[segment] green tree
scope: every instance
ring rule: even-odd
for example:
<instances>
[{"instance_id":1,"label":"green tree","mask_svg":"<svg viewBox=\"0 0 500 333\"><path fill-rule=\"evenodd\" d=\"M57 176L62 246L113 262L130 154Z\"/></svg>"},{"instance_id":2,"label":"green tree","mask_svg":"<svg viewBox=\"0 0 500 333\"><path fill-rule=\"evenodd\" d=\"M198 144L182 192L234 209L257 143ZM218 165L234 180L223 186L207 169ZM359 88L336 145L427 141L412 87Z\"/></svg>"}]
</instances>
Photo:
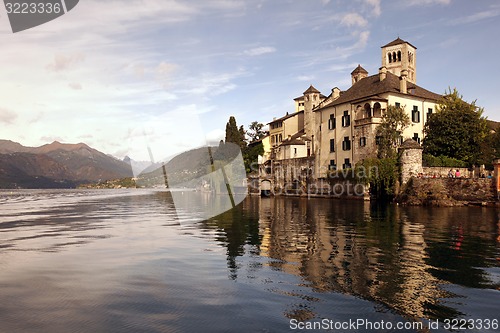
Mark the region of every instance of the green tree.
<instances>
[{"instance_id":1,"label":"green tree","mask_svg":"<svg viewBox=\"0 0 500 333\"><path fill-rule=\"evenodd\" d=\"M251 142L257 141L261 139L265 136L265 132L263 130L264 125L263 124L256 121L253 121L249 126L249 131L248 129L247 134L249 137Z\"/></svg>"},{"instance_id":2,"label":"green tree","mask_svg":"<svg viewBox=\"0 0 500 333\"><path fill-rule=\"evenodd\" d=\"M243 151L243 154L244 162L247 174L251 173L252 172L258 172L258 166L257 164L259 155L263 155L264 151L264 148L262 142L258 142L258 143L251 144L246 147Z\"/></svg>"},{"instance_id":3,"label":"green tree","mask_svg":"<svg viewBox=\"0 0 500 333\"><path fill-rule=\"evenodd\" d=\"M482 154L481 149L488 134L487 123L486 119L482 116L483 112L483 108L477 107L474 100L471 104L465 101L455 88L452 92L450 88L437 107L437 112L430 117L425 125L424 129L425 137L423 143L424 153L430 154L434 156L445 156L457 159L465 162L470 165L480 163Z\"/></svg>"},{"instance_id":4,"label":"green tree","mask_svg":"<svg viewBox=\"0 0 500 333\"><path fill-rule=\"evenodd\" d=\"M242 147L244 139L244 137L238 128L235 117L234 116L230 116L229 120L226 125L225 138L225 142L228 143L232 143L236 144L241 147Z\"/></svg>"},{"instance_id":5,"label":"green tree","mask_svg":"<svg viewBox=\"0 0 500 333\"><path fill-rule=\"evenodd\" d=\"M378 158L395 158L397 154L397 146L400 138L405 128L409 127L410 121L409 117L402 108L389 105L382 118L381 124L377 127L376 132L379 141L378 146Z\"/></svg>"}]
</instances>

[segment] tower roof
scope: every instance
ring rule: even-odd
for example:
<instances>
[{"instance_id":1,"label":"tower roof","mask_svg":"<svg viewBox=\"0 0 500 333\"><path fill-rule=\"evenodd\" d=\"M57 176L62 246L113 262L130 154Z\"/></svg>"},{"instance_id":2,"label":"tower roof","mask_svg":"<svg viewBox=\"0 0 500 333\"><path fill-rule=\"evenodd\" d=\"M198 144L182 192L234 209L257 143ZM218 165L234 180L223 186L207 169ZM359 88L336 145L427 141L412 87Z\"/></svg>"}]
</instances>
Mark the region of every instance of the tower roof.
<instances>
[{"instance_id":1,"label":"tower roof","mask_svg":"<svg viewBox=\"0 0 500 333\"><path fill-rule=\"evenodd\" d=\"M362 67L361 66L359 63L358 65L353 71L351 74L352 75L360 73L368 74L368 71L367 71Z\"/></svg>"},{"instance_id":2,"label":"tower roof","mask_svg":"<svg viewBox=\"0 0 500 333\"><path fill-rule=\"evenodd\" d=\"M423 147L418 143L415 140L411 139L407 139L401 144L400 149L423 149Z\"/></svg>"},{"instance_id":3,"label":"tower roof","mask_svg":"<svg viewBox=\"0 0 500 333\"><path fill-rule=\"evenodd\" d=\"M398 38L391 42L381 47L382 48L398 45L403 44L408 44L414 48L414 49L418 49L415 46L408 42L398 37Z\"/></svg>"},{"instance_id":4,"label":"tower roof","mask_svg":"<svg viewBox=\"0 0 500 333\"><path fill-rule=\"evenodd\" d=\"M316 93L320 93L320 91L319 91L314 87L311 85L310 86L303 94L306 95L304 94Z\"/></svg>"}]
</instances>

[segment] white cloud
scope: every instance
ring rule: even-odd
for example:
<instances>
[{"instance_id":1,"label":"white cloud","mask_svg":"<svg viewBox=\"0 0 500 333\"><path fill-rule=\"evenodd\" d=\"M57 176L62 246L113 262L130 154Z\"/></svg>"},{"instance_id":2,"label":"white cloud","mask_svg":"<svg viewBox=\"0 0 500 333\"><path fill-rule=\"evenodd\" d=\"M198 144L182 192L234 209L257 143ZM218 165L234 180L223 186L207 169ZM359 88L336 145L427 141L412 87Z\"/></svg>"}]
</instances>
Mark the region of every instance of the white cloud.
<instances>
[{"instance_id":1,"label":"white cloud","mask_svg":"<svg viewBox=\"0 0 500 333\"><path fill-rule=\"evenodd\" d=\"M52 62L46 66L47 70L55 72L64 71L69 69L73 67L80 62L84 61L85 57L82 53L74 53L66 55L62 54L58 54L54 56L53 62Z\"/></svg>"},{"instance_id":2,"label":"white cloud","mask_svg":"<svg viewBox=\"0 0 500 333\"><path fill-rule=\"evenodd\" d=\"M265 54L272 53L276 52L276 49L273 47L265 46L267 47L258 47L247 50L243 52L245 55L252 56L259 56Z\"/></svg>"},{"instance_id":3,"label":"white cloud","mask_svg":"<svg viewBox=\"0 0 500 333\"><path fill-rule=\"evenodd\" d=\"M372 14L377 17L381 15L381 1L379 0L365 0L365 1L368 5L372 6Z\"/></svg>"},{"instance_id":4,"label":"white cloud","mask_svg":"<svg viewBox=\"0 0 500 333\"><path fill-rule=\"evenodd\" d=\"M493 7L491 10L479 12L454 20L449 23L451 25L457 25L474 23L476 22L495 17L500 16L500 9L496 8Z\"/></svg>"},{"instance_id":5,"label":"white cloud","mask_svg":"<svg viewBox=\"0 0 500 333\"><path fill-rule=\"evenodd\" d=\"M297 77L297 80L302 81L309 82L313 82L311 81L315 80L315 76L309 75L299 75L301 76Z\"/></svg>"},{"instance_id":6,"label":"white cloud","mask_svg":"<svg viewBox=\"0 0 500 333\"><path fill-rule=\"evenodd\" d=\"M68 87L69 87L74 90L82 90L83 88L81 84L76 82L70 82L72 83L68 83Z\"/></svg>"},{"instance_id":7,"label":"white cloud","mask_svg":"<svg viewBox=\"0 0 500 333\"><path fill-rule=\"evenodd\" d=\"M367 20L357 13L349 13L345 15L344 15L340 21L340 24L350 28L351 27L366 27L368 23Z\"/></svg>"},{"instance_id":8,"label":"white cloud","mask_svg":"<svg viewBox=\"0 0 500 333\"><path fill-rule=\"evenodd\" d=\"M0 123L9 124L13 124L14 120L17 118L17 114L9 110L4 108L0 108Z\"/></svg>"},{"instance_id":9,"label":"white cloud","mask_svg":"<svg viewBox=\"0 0 500 333\"><path fill-rule=\"evenodd\" d=\"M206 138L207 144L212 145L218 145L220 141L225 139L225 131L221 129L214 129L206 134Z\"/></svg>"},{"instance_id":10,"label":"white cloud","mask_svg":"<svg viewBox=\"0 0 500 333\"><path fill-rule=\"evenodd\" d=\"M178 66L175 64L165 62L161 62L158 66L157 69L157 73L161 76L169 76L173 73L172 72L176 70Z\"/></svg>"},{"instance_id":11,"label":"white cloud","mask_svg":"<svg viewBox=\"0 0 500 333\"><path fill-rule=\"evenodd\" d=\"M406 5L411 6L418 6L437 5L449 5L451 2L451 0L408 0L406 3Z\"/></svg>"}]
</instances>

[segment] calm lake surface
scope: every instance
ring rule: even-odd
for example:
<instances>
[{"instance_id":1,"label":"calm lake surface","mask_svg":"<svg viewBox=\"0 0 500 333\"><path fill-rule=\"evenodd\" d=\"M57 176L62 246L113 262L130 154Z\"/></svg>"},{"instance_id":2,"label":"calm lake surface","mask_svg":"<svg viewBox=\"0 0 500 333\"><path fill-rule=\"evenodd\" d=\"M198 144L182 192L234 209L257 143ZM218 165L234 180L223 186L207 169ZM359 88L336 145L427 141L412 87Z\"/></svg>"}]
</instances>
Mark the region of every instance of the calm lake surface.
<instances>
[{"instance_id":1,"label":"calm lake surface","mask_svg":"<svg viewBox=\"0 0 500 333\"><path fill-rule=\"evenodd\" d=\"M418 328L398 330L395 324L430 323L440 321L439 327L432 327L427 332L449 332L444 325L446 320L500 320L500 212L490 207L436 208L381 206L363 202L320 199L278 198L247 198L236 208L212 219L199 221L204 205L212 204L207 194L186 193L186 196L206 196L193 199L192 209L176 210L169 193L144 190L55 191L51 190L24 191L0 191L0 332L298 332L299 323L321 324L323 319L337 323L364 320L375 325L383 320L395 327L360 327L356 330L332 329L337 332L426 332ZM500 332L499 327L481 328L477 324L474 329L456 329L455 332Z\"/></svg>"}]
</instances>

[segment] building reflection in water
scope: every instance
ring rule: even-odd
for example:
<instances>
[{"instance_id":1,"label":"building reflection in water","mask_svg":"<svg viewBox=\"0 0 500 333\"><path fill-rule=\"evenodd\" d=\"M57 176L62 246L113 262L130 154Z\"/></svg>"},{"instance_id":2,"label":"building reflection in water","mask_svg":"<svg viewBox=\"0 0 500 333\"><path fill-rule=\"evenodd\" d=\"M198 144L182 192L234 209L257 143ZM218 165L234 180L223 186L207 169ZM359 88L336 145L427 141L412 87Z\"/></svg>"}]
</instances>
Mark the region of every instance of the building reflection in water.
<instances>
[{"instance_id":1,"label":"building reflection in water","mask_svg":"<svg viewBox=\"0 0 500 333\"><path fill-rule=\"evenodd\" d=\"M239 208L207 221L205 227L218 229L218 241L226 247L231 278L238 278L237 258L247 251L270 259L267 263L271 268L301 277L306 285L317 292L334 292L352 295L377 302L409 318L450 318L461 314L442 300L455 296L441 288L443 284L451 283L474 288L494 288L482 268L495 266L498 253L496 211L491 209L452 208L448 209L408 208L393 206L377 206L367 202L327 200L321 199L310 200L295 198L248 198Z\"/></svg>"}]
</instances>

